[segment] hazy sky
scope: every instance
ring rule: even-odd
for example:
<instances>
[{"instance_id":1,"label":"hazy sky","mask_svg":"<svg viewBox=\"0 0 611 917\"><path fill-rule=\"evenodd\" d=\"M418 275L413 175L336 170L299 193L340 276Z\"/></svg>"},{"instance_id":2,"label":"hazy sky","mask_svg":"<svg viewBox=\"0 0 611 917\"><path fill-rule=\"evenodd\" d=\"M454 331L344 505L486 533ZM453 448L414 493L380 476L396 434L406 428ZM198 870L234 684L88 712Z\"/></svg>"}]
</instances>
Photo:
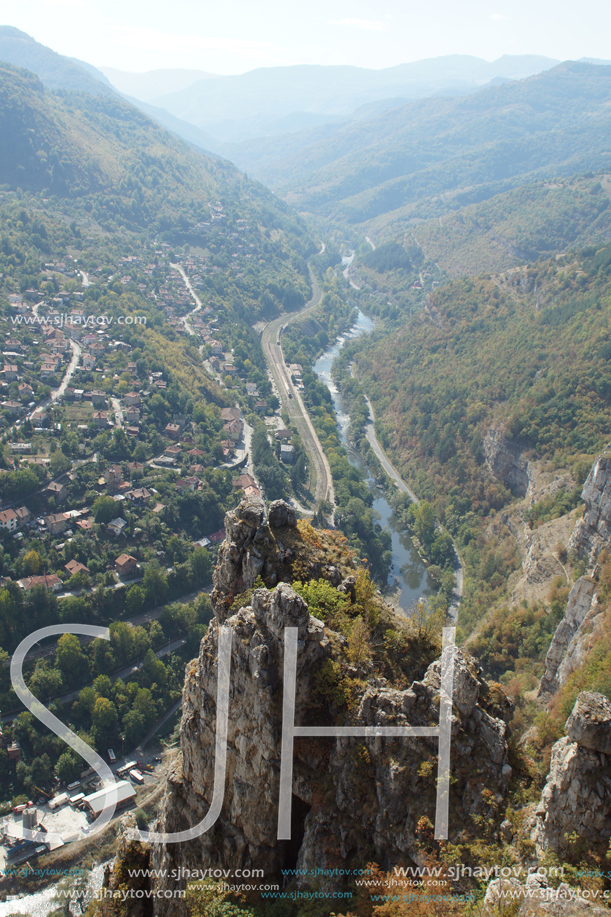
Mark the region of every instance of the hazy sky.
<instances>
[{"instance_id":1,"label":"hazy sky","mask_svg":"<svg viewBox=\"0 0 611 917\"><path fill-rule=\"evenodd\" d=\"M606 0L459 0L309 0L171 0L0 0L0 24L16 26L62 54L77 57L96 65L138 71L170 67L196 68L218 73L240 73L258 67L301 63L348 64L376 68L452 53L471 54L491 60L505 54L537 53L561 59L588 57L611 58L611 4Z\"/></svg>"}]
</instances>

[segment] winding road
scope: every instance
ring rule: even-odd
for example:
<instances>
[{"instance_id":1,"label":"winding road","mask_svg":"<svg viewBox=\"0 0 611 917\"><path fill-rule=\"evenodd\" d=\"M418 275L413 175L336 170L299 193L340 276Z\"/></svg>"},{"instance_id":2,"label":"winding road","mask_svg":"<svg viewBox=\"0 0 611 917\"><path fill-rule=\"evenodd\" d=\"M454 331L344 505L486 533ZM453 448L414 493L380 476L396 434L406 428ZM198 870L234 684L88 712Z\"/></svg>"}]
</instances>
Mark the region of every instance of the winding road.
<instances>
[{"instance_id":1,"label":"winding road","mask_svg":"<svg viewBox=\"0 0 611 917\"><path fill-rule=\"evenodd\" d=\"M335 500L330 466L299 392L292 381L288 368L285 363L279 341L281 332L287 324L302 319L317 307L322 297L322 292L311 269L310 274L312 286L312 297L302 311L295 313L284 313L277 319L269 323L263 331L261 341L264 354L284 408L298 430L316 474L315 496L316 502L325 501L334 506Z\"/></svg>"},{"instance_id":2,"label":"winding road","mask_svg":"<svg viewBox=\"0 0 611 917\"><path fill-rule=\"evenodd\" d=\"M178 271L181 275L185 285L196 303L196 307L185 317L182 319L186 331L191 335L195 336L196 332L189 320L190 317L198 312L202 309L202 303L192 286L188 277L181 265L172 263L169 266L174 270Z\"/></svg>"},{"instance_id":3,"label":"winding road","mask_svg":"<svg viewBox=\"0 0 611 917\"><path fill-rule=\"evenodd\" d=\"M58 388L52 391L51 395L38 404L27 416L27 419L33 420L37 414L42 414L45 408L54 403L63 395L77 367L82 351L81 346L75 341L70 338L69 342L72 352L72 357L60 384Z\"/></svg>"}]
</instances>

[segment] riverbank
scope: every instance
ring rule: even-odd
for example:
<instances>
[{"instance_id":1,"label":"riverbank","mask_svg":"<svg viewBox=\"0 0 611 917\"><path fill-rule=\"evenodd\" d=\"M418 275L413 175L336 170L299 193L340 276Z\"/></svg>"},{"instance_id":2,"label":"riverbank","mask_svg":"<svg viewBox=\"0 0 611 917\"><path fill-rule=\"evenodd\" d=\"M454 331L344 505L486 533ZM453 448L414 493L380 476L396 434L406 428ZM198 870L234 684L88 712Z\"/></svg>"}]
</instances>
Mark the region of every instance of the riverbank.
<instances>
[{"instance_id":1,"label":"riverbank","mask_svg":"<svg viewBox=\"0 0 611 917\"><path fill-rule=\"evenodd\" d=\"M431 568L435 591L439 590L446 595L448 623L456 624L464 587L464 568L455 542L451 535L437 522L434 530L447 541L444 552L435 551L443 558L437 561L415 535L415 526L406 517L409 506L420 506L420 499L403 480L383 449L375 433L375 416L372 403L361 387L360 383L354 372L353 355L359 345L350 346L342 353L343 345L356 340L360 335L356 333L343 341L336 351L336 360L332 365L332 386L330 390L336 392L348 417L345 432L346 438L350 432L349 446L359 457L376 481L377 487L385 493L396 517L402 517L398 525L409 528L411 541L426 569ZM444 572L449 566L454 576L454 586L444 583ZM425 502L423 511L428 508ZM402 502L400 494L405 495Z\"/></svg>"},{"instance_id":2,"label":"riverbank","mask_svg":"<svg viewBox=\"0 0 611 917\"><path fill-rule=\"evenodd\" d=\"M436 582L428 576L426 566L419 554L412 538L400 523L388 498L375 479L363 457L349 440L347 433L350 420L344 397L332 377L331 369L341 350L347 343L371 331L374 323L359 310L354 327L328 347L314 365L313 370L330 393L337 421L338 437L345 450L349 463L357 469L366 483L371 499L371 505L380 523L390 534L391 565L386 585L385 598L398 610L405 614L422 598L432 597L437 590Z\"/></svg>"}]
</instances>

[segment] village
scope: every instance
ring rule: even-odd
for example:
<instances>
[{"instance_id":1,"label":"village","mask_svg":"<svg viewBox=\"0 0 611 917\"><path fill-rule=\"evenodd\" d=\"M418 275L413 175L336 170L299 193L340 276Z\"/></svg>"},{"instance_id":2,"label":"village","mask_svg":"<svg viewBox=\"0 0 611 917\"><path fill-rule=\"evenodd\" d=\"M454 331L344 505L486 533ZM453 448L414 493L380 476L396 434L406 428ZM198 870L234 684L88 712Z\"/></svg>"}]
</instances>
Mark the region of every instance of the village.
<instances>
[{"instance_id":1,"label":"village","mask_svg":"<svg viewBox=\"0 0 611 917\"><path fill-rule=\"evenodd\" d=\"M248 222L240 217L230 225L219 201L196 231L210 234L209 249L189 247L180 254L160 239L137 248L78 258L71 249L41 264L35 283L0 277L0 301L4 314L0 384L0 605L0 792L5 871L61 846L85 838L106 789L56 737L41 738L35 722L14 694L9 678L10 655L26 635L52 621L93 621L110 627L110 645L69 635L42 644L29 653L24 672L32 692L89 740L117 774L121 791L119 807L138 804L137 798L154 779L144 765L159 766L139 748L161 729L176 727L185 662L195 654L211 613L208 595L217 546L225 538L224 516L244 496L274 496L258 475L271 470L285 493L299 442L279 416L280 400L266 369L259 341L261 315L252 329L242 319L236 294L229 310L227 284L247 290L252 279L243 273L254 260L261 274L260 245L247 240ZM22 831L43 825L50 838L31 842ZM121 769L130 755L144 767ZM262 308L269 308L269 293L261 293ZM299 386L301 366L290 368Z\"/></svg>"}]
</instances>

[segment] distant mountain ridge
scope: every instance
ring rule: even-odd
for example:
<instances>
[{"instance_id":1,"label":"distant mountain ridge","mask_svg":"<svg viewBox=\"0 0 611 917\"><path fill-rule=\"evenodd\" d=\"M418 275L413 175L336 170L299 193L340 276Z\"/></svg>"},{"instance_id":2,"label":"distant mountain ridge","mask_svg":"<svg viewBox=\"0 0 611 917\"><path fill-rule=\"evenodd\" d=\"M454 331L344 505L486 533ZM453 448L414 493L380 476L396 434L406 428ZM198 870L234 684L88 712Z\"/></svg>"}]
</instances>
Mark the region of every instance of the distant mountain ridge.
<instances>
[{"instance_id":1,"label":"distant mountain ridge","mask_svg":"<svg viewBox=\"0 0 611 917\"><path fill-rule=\"evenodd\" d=\"M162 126L206 153L214 141L200 129L177 118L164 110L132 97L114 86L103 72L86 62L63 56L35 41L32 37L17 29L9 26L0 26L0 60L17 67L24 68L37 76L46 87L52 90L84 92L95 96L124 97L129 104L134 106ZM168 71L172 73L186 73L201 77L202 71Z\"/></svg>"},{"instance_id":2,"label":"distant mountain ridge","mask_svg":"<svg viewBox=\"0 0 611 917\"><path fill-rule=\"evenodd\" d=\"M338 117L348 115L358 107L384 98L403 96L408 99L420 98L441 93L469 93L497 77L519 79L555 66L560 61L540 56L504 56L492 62L466 55L450 55L377 70L348 66L301 65L284 67L259 68L244 74L202 79L179 91L167 93L150 101L184 120L191 122L221 140L233 138L238 134L233 122L264 116L278 119L298 112Z\"/></svg>"},{"instance_id":3,"label":"distant mountain ridge","mask_svg":"<svg viewBox=\"0 0 611 917\"><path fill-rule=\"evenodd\" d=\"M61 55L37 41L27 34L11 26L0 26L0 60L18 67L24 68L36 74L47 87L54 89L80 91L96 95L116 96L116 92L104 75L90 64Z\"/></svg>"},{"instance_id":4,"label":"distant mountain ridge","mask_svg":"<svg viewBox=\"0 0 611 917\"><path fill-rule=\"evenodd\" d=\"M360 224L402 209L405 219L425 219L453 208L449 198L462 195L458 205L482 200L525 181L611 167L611 67L567 61L557 67L521 81L513 81L458 98L421 99L391 109L369 120L349 121L300 134L253 142L247 146L225 145L221 152L301 209L336 219ZM437 209L423 206L425 201L437 200Z\"/></svg>"},{"instance_id":5,"label":"distant mountain ridge","mask_svg":"<svg viewBox=\"0 0 611 917\"><path fill-rule=\"evenodd\" d=\"M200 70L179 68L173 69L157 69L145 72L132 72L110 67L104 67L99 69L115 88L126 95L147 103L151 103L160 96L173 92L181 91L199 80L206 79L216 79L219 75Z\"/></svg>"}]
</instances>

